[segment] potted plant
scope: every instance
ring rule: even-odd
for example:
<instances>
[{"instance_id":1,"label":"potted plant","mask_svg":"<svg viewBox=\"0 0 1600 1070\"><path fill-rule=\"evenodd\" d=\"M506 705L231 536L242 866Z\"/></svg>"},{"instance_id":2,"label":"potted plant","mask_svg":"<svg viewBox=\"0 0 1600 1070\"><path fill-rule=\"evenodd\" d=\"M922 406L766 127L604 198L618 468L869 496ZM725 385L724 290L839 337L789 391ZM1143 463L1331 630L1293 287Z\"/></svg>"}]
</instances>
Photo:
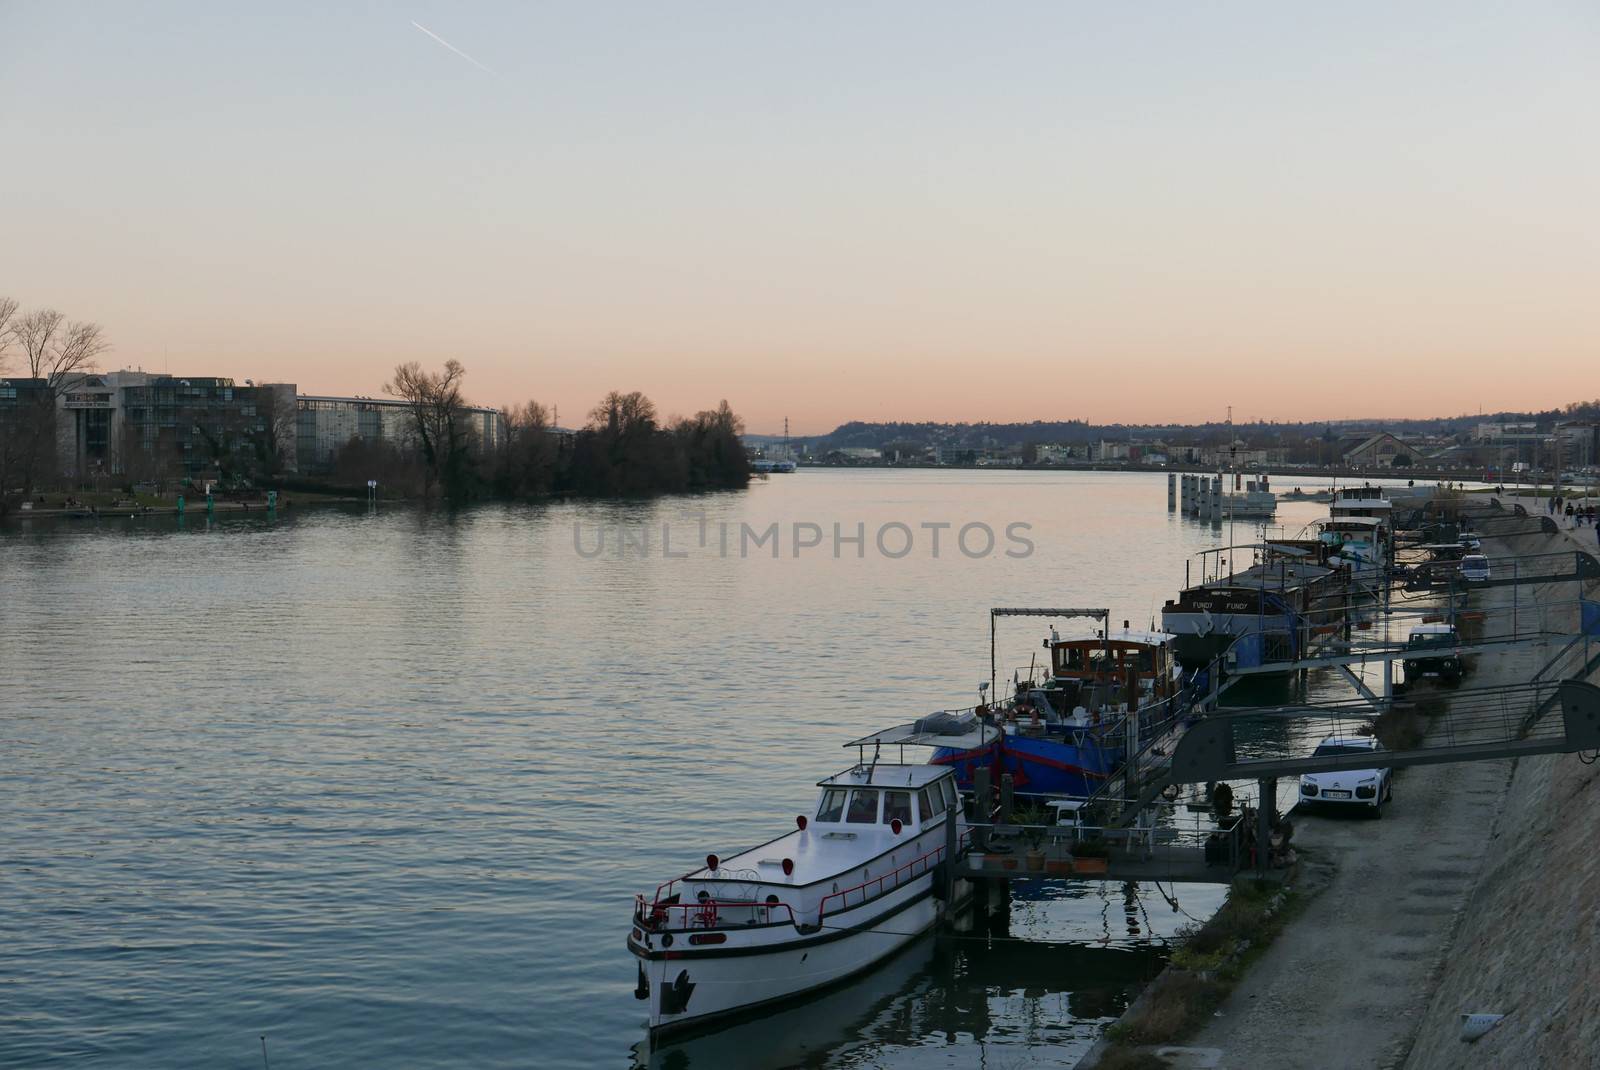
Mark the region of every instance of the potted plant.
<instances>
[{"instance_id":1,"label":"potted plant","mask_svg":"<svg viewBox=\"0 0 1600 1070\"><path fill-rule=\"evenodd\" d=\"M1019 833L1028 846L1025 858L1027 869L1034 872L1042 872L1045 867L1046 856L1042 846L1046 831L1044 827L1048 820L1048 815L1041 807L1032 806L1019 809L1013 816L1013 821L1019 826Z\"/></svg>"},{"instance_id":2,"label":"potted plant","mask_svg":"<svg viewBox=\"0 0 1600 1070\"><path fill-rule=\"evenodd\" d=\"M1073 849L1073 868L1075 873L1084 874L1103 874L1107 872L1109 863L1109 848L1102 840L1084 840L1075 845Z\"/></svg>"}]
</instances>

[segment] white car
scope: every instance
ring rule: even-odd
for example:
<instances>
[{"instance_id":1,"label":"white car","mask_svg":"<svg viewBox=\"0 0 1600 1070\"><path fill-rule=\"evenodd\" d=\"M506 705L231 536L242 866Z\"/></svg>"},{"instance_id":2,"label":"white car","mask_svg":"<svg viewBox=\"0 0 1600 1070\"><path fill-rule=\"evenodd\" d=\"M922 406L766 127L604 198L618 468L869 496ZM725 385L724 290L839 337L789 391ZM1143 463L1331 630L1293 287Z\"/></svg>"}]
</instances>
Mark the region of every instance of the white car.
<instances>
[{"instance_id":1,"label":"white car","mask_svg":"<svg viewBox=\"0 0 1600 1070\"><path fill-rule=\"evenodd\" d=\"M1470 532L1461 532L1459 535L1459 544L1464 550L1475 552L1481 550L1481 543L1476 533Z\"/></svg>"},{"instance_id":2,"label":"white car","mask_svg":"<svg viewBox=\"0 0 1600 1070\"><path fill-rule=\"evenodd\" d=\"M1490 564L1488 558L1481 554L1468 554L1463 557L1458 567L1459 574L1463 580L1469 583L1482 583L1490 580L1491 573Z\"/></svg>"},{"instance_id":3,"label":"white car","mask_svg":"<svg viewBox=\"0 0 1600 1070\"><path fill-rule=\"evenodd\" d=\"M1381 805L1392 798L1391 771L1388 767L1302 775L1300 783L1300 802L1304 805L1322 805L1365 808L1374 817L1382 817ZM1329 737L1313 751L1313 757L1349 754L1371 754L1385 749L1374 737Z\"/></svg>"}]
</instances>

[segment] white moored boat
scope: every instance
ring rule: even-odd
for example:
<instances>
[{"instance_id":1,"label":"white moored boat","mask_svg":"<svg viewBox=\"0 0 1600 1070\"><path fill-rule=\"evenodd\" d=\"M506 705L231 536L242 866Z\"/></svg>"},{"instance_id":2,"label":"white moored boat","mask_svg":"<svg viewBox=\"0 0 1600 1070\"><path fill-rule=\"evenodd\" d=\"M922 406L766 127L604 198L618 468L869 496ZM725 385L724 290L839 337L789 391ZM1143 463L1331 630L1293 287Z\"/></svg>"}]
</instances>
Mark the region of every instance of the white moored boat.
<instances>
[{"instance_id":1,"label":"white moored boat","mask_svg":"<svg viewBox=\"0 0 1600 1070\"><path fill-rule=\"evenodd\" d=\"M652 898L637 896L628 947L640 962L637 998L648 1001L651 1038L828 985L871 967L930 929L951 906L941 867L953 843L964 850L965 834L954 777L949 767L873 762L823 780L815 815L797 817L795 831L726 859L708 856L706 866L659 887Z\"/></svg>"}]
</instances>

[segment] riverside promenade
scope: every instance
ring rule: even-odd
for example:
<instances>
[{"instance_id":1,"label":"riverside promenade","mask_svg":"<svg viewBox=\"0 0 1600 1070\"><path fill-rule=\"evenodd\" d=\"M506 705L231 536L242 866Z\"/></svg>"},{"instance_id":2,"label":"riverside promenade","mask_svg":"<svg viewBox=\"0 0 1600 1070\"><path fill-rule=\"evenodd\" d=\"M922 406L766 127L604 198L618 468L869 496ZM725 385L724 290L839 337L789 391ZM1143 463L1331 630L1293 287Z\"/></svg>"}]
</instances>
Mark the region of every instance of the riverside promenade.
<instances>
[{"instance_id":1,"label":"riverside promenade","mask_svg":"<svg viewBox=\"0 0 1600 1070\"><path fill-rule=\"evenodd\" d=\"M1296 843L1302 854L1301 888L1311 896L1302 913L1256 961L1208 1026L1182 1048L1161 1051L1174 1068L1302 1068L1447 1067L1467 1064L1467 1045L1456 1037L1459 1012L1501 1012L1508 1000L1470 995L1484 969L1455 970L1466 932L1485 958L1499 962L1509 985L1517 967L1539 977L1538 958L1500 938L1499 911L1517 912L1513 895L1486 902L1482 888L1486 875L1510 858L1519 859L1524 878L1534 880L1540 860L1537 842L1523 843L1523 825L1507 828L1506 814L1521 812L1511 788L1518 768L1582 767L1575 754L1543 758L1416 766L1396 772L1394 798L1383 821L1295 811ZM1571 581L1489 588L1474 594L1474 606L1496 616L1519 599L1525 610L1538 604L1549 628L1575 632L1579 629ZM1498 519L1484 524L1483 551L1490 557L1595 549L1592 528L1498 535L1492 529L1515 527ZM1525 682L1559 651L1555 643L1480 653L1469 686L1480 687ZM1527 1048L1500 1047L1497 1057L1474 1058L1470 1066L1541 1065L1528 1055L1535 1041L1530 1035ZM1526 500L1530 515L1545 515L1543 501ZM1512 501L1502 498L1508 520Z\"/></svg>"}]
</instances>

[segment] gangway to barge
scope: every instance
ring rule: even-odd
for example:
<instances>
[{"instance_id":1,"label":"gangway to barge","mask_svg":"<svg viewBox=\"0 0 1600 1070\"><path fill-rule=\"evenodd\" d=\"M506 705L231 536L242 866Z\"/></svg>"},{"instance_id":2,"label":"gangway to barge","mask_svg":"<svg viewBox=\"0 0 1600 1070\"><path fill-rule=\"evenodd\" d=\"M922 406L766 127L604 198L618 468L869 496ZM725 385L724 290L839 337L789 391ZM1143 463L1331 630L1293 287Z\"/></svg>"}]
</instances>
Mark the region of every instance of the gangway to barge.
<instances>
[{"instance_id":1,"label":"gangway to barge","mask_svg":"<svg viewBox=\"0 0 1600 1070\"><path fill-rule=\"evenodd\" d=\"M1549 754L1600 751L1600 688L1578 678L1557 681L1539 680L1518 684L1459 691L1452 695L1447 710L1434 716L1426 739L1413 748L1318 756L1270 755L1240 758L1236 749L1237 728L1253 721L1288 717L1302 719L1328 718L1336 735L1339 721L1371 719L1371 709L1358 702L1261 708L1215 715L1196 725L1178 742L1166 771L1167 783L1204 783L1225 780L1263 779L1325 772L1484 760Z\"/></svg>"},{"instance_id":2,"label":"gangway to barge","mask_svg":"<svg viewBox=\"0 0 1600 1070\"><path fill-rule=\"evenodd\" d=\"M1295 671L1402 660L1417 656L1417 651L1408 647L1403 640L1350 644L1347 649L1334 653L1318 653L1303 658L1228 669L1230 675L1240 677L1255 675L1281 674ZM1570 633L1540 631L1512 637L1477 640L1429 650L1427 656L1434 657L1450 654L1458 656L1489 652L1500 652L1523 647L1544 645L1573 638Z\"/></svg>"}]
</instances>

